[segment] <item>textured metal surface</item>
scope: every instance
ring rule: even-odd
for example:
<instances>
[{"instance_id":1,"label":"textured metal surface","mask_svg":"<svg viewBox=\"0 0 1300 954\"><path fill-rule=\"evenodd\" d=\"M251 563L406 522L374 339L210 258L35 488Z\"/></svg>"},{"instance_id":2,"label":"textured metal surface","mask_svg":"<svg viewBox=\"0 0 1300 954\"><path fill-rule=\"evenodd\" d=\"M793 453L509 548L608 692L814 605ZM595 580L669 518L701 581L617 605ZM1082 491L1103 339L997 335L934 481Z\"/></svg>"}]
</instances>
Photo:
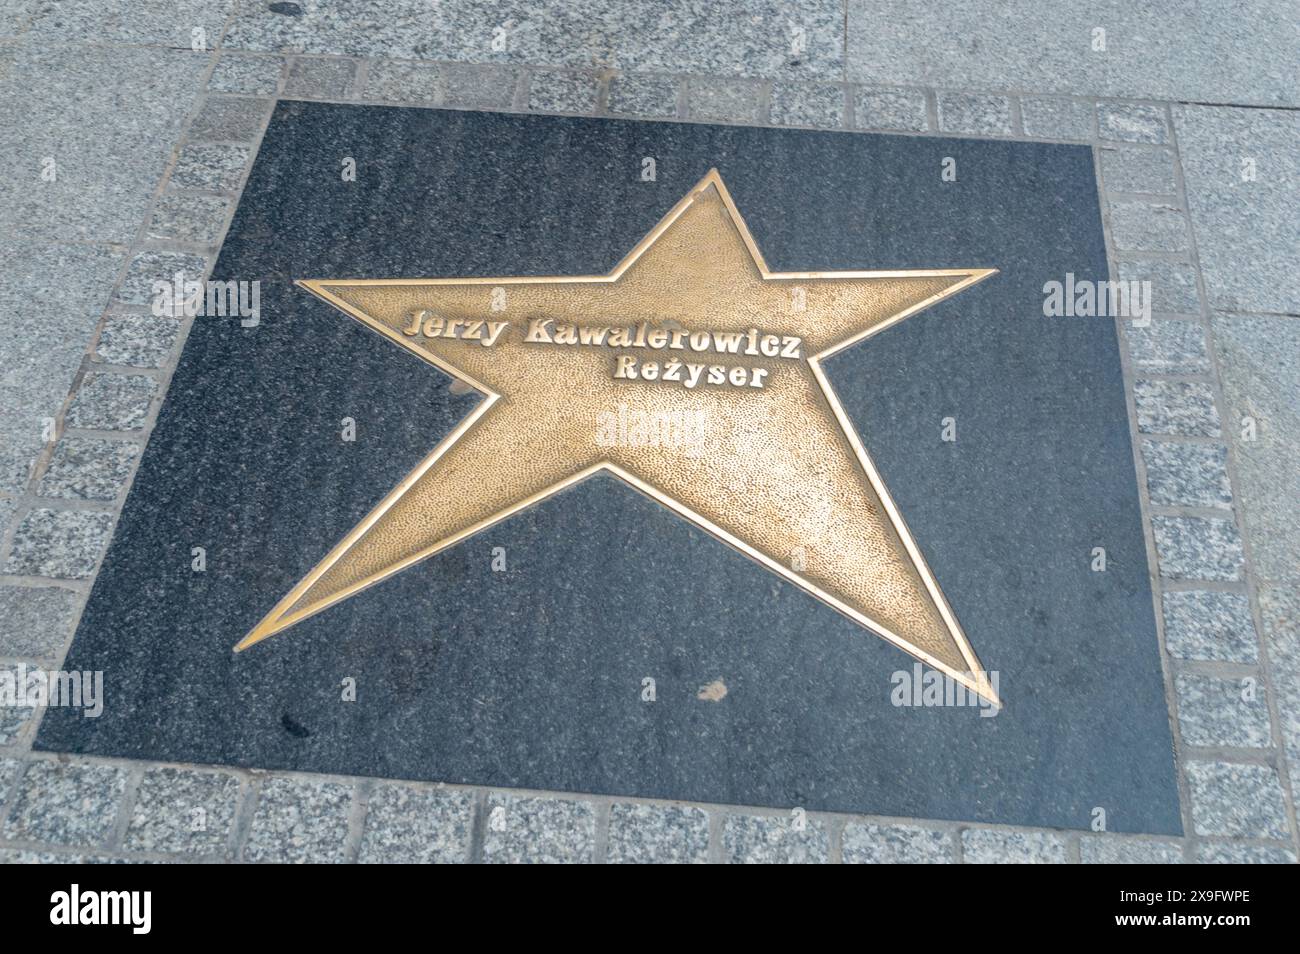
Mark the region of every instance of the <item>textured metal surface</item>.
<instances>
[{"instance_id":1,"label":"textured metal surface","mask_svg":"<svg viewBox=\"0 0 1300 954\"><path fill-rule=\"evenodd\" d=\"M487 396L483 402L280 602L236 648L246 648L602 469L609 471L906 651L996 702L981 666L820 367L821 360L992 274L992 270L770 273L717 172L710 172L608 275L535 278L303 281L303 287ZM630 338L679 331L678 348L562 342L565 324L589 332L627 327ZM617 376L629 358L660 365L655 380ZM719 352L712 334L740 333L738 353ZM683 380L664 380L664 370L676 359ZM635 422L654 423L651 436Z\"/></svg>"}]
</instances>

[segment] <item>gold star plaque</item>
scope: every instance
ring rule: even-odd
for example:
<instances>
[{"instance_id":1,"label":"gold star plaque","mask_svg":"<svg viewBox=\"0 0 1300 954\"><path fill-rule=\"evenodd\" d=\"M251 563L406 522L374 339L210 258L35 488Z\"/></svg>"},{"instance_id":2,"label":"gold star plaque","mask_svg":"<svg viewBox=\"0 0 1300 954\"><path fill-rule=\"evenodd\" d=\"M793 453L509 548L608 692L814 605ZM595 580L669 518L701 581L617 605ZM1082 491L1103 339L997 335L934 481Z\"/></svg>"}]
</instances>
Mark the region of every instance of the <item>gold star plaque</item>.
<instances>
[{"instance_id":1,"label":"gold star plaque","mask_svg":"<svg viewBox=\"0 0 1300 954\"><path fill-rule=\"evenodd\" d=\"M769 269L717 171L712 169L608 275L404 280L309 280L299 285L484 395L485 399L258 623L235 649L243 650L597 472L611 473L913 656L997 704L995 692L821 367L822 360L991 275L992 269L773 273Z\"/></svg>"}]
</instances>

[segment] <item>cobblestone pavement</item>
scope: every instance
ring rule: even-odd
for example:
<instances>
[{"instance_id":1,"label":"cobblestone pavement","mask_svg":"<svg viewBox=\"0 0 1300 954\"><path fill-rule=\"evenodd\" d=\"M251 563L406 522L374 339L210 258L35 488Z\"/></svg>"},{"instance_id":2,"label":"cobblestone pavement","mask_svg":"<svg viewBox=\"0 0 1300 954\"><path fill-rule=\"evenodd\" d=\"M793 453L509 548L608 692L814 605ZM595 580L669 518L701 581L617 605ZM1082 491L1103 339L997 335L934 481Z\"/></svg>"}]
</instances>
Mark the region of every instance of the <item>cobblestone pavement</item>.
<instances>
[{"instance_id":1,"label":"cobblestone pavement","mask_svg":"<svg viewBox=\"0 0 1300 954\"><path fill-rule=\"evenodd\" d=\"M1300 286L1292 279L1300 252L1300 24L1291 3L1029 3L716 0L670 5L622 0L478 4L458 0L367 3L144 0L134 3L0 1L0 163L0 362L0 669L62 660L189 326L150 314L150 282L211 266L276 98L1092 143L1114 276L1152 281L1156 314L1146 326L1121 321L1130 411L1179 772L1185 838L1155 838L563 795L49 755L29 751L41 711L0 708L0 860L484 861L985 862L1295 862L1300 724Z\"/></svg>"}]
</instances>

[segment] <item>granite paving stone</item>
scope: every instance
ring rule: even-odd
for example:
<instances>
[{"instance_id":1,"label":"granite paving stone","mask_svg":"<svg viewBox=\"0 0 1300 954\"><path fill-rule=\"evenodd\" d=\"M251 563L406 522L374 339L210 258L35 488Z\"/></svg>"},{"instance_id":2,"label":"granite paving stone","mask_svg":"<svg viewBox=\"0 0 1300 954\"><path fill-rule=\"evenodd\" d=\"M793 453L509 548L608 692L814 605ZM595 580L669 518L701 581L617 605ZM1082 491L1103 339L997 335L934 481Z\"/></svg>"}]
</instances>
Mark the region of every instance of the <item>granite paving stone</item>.
<instances>
[{"instance_id":1,"label":"granite paving stone","mask_svg":"<svg viewBox=\"0 0 1300 954\"><path fill-rule=\"evenodd\" d=\"M1196 862L1204 864L1296 864L1295 851L1279 846L1240 844L1201 841L1197 845L1195 850Z\"/></svg>"},{"instance_id":2,"label":"granite paving stone","mask_svg":"<svg viewBox=\"0 0 1300 954\"><path fill-rule=\"evenodd\" d=\"M56 587L36 587L0 585L0 656L40 658L49 658L59 654L70 636L83 599L80 595L70 590Z\"/></svg>"},{"instance_id":3,"label":"granite paving stone","mask_svg":"<svg viewBox=\"0 0 1300 954\"><path fill-rule=\"evenodd\" d=\"M124 304L154 306L158 299L154 283L165 282L171 286L177 274L181 273L185 282L202 280L207 270L207 260L202 256L189 253L164 251L149 249L136 254L131 261L116 293L116 300Z\"/></svg>"},{"instance_id":4,"label":"granite paving stone","mask_svg":"<svg viewBox=\"0 0 1300 954\"><path fill-rule=\"evenodd\" d=\"M440 67L441 105L459 108L506 110L511 107L520 75L518 70L500 67L451 64Z\"/></svg>"},{"instance_id":5,"label":"granite paving stone","mask_svg":"<svg viewBox=\"0 0 1300 954\"><path fill-rule=\"evenodd\" d=\"M762 92L759 86L753 82L700 79L692 78L688 88L688 105L691 118L753 123L757 121L761 104Z\"/></svg>"},{"instance_id":6,"label":"granite paving stone","mask_svg":"<svg viewBox=\"0 0 1300 954\"><path fill-rule=\"evenodd\" d=\"M1117 264L1118 279L1125 281L1149 281L1153 311L1160 313L1195 314L1199 311L1200 301L1197 285L1196 272L1190 264L1174 262L1124 260Z\"/></svg>"},{"instance_id":7,"label":"granite paving stone","mask_svg":"<svg viewBox=\"0 0 1300 954\"><path fill-rule=\"evenodd\" d=\"M87 375L72 401L65 418L67 426L88 429L128 431L139 430L143 425L157 385L154 379L140 375L100 373L92 373Z\"/></svg>"},{"instance_id":8,"label":"granite paving stone","mask_svg":"<svg viewBox=\"0 0 1300 954\"><path fill-rule=\"evenodd\" d=\"M0 491L22 493L37 457L54 433L54 424L61 411L124 258L120 251L98 246L15 242L0 246L0 408Z\"/></svg>"},{"instance_id":9,"label":"granite paving stone","mask_svg":"<svg viewBox=\"0 0 1300 954\"><path fill-rule=\"evenodd\" d=\"M1165 150L1157 150L1104 147L1098 150L1101 165L1103 182L1109 191L1114 192L1171 195L1176 192L1176 181L1172 154Z\"/></svg>"},{"instance_id":10,"label":"granite paving stone","mask_svg":"<svg viewBox=\"0 0 1300 954\"><path fill-rule=\"evenodd\" d=\"M484 861L490 863L589 863L594 861L595 833L595 812L591 802L493 793L487 800L482 852Z\"/></svg>"},{"instance_id":11,"label":"granite paving stone","mask_svg":"<svg viewBox=\"0 0 1300 954\"><path fill-rule=\"evenodd\" d=\"M293 778L271 777L265 781L259 793L254 817L242 854L245 861L279 863L338 863L346 860L346 843L353 792L349 786L332 782Z\"/></svg>"},{"instance_id":12,"label":"granite paving stone","mask_svg":"<svg viewBox=\"0 0 1300 954\"><path fill-rule=\"evenodd\" d=\"M1190 792L1192 818L1197 833L1203 835L1286 839L1290 837L1282 788L1276 770L1267 765L1201 761L1185 762L1184 770Z\"/></svg>"},{"instance_id":13,"label":"granite paving stone","mask_svg":"<svg viewBox=\"0 0 1300 954\"><path fill-rule=\"evenodd\" d=\"M961 93L940 92L937 96L938 120L940 130L953 133L989 135L1010 135L1013 130L1011 101L1008 97Z\"/></svg>"},{"instance_id":14,"label":"granite paving stone","mask_svg":"<svg viewBox=\"0 0 1300 954\"><path fill-rule=\"evenodd\" d=\"M1111 227L1116 249L1122 252L1185 252L1190 248L1185 215L1176 205L1139 200L1112 200L1109 204Z\"/></svg>"},{"instance_id":15,"label":"granite paving stone","mask_svg":"<svg viewBox=\"0 0 1300 954\"><path fill-rule=\"evenodd\" d=\"M918 89L879 87L858 87L853 92L855 126L860 129L873 129L911 131L925 131L929 124L925 92Z\"/></svg>"},{"instance_id":16,"label":"granite paving stone","mask_svg":"<svg viewBox=\"0 0 1300 954\"><path fill-rule=\"evenodd\" d=\"M984 829L964 829L961 834L964 861L969 864L1062 864L1068 861L1066 843L1061 835L1043 832L1008 831Z\"/></svg>"},{"instance_id":17,"label":"granite paving stone","mask_svg":"<svg viewBox=\"0 0 1300 954\"><path fill-rule=\"evenodd\" d=\"M290 98L301 96L326 99L345 99L349 96L356 71L356 64L350 60L307 58L295 58L290 62L284 81L283 96Z\"/></svg>"},{"instance_id":18,"label":"granite paving stone","mask_svg":"<svg viewBox=\"0 0 1300 954\"><path fill-rule=\"evenodd\" d=\"M8 746L15 745L35 714L35 707L27 705L11 705L6 703L0 706L0 746ZM0 679L13 684L16 690L20 678L25 671L11 665L0 665Z\"/></svg>"},{"instance_id":19,"label":"granite paving stone","mask_svg":"<svg viewBox=\"0 0 1300 954\"><path fill-rule=\"evenodd\" d=\"M225 52L214 67L208 83L209 90L220 93L266 96L276 94L282 79L284 59L278 56L254 55Z\"/></svg>"},{"instance_id":20,"label":"granite paving stone","mask_svg":"<svg viewBox=\"0 0 1300 954\"><path fill-rule=\"evenodd\" d=\"M1182 846L1175 842L1140 839L1115 835L1083 835L1080 841L1080 861L1085 864L1180 864L1183 860Z\"/></svg>"},{"instance_id":21,"label":"granite paving stone","mask_svg":"<svg viewBox=\"0 0 1300 954\"><path fill-rule=\"evenodd\" d=\"M88 500L113 501L119 496L131 474L132 466L139 452L139 446L131 442L78 437L63 437L56 446L52 457L38 487L37 493L44 497Z\"/></svg>"},{"instance_id":22,"label":"granite paving stone","mask_svg":"<svg viewBox=\"0 0 1300 954\"><path fill-rule=\"evenodd\" d=\"M598 101L600 82L595 73L535 72L530 79L528 97L528 108L535 111L565 113L588 113L594 111Z\"/></svg>"},{"instance_id":23,"label":"granite paving stone","mask_svg":"<svg viewBox=\"0 0 1300 954\"><path fill-rule=\"evenodd\" d=\"M66 46L54 40L0 48L0 128L24 132L0 138L0 164L13 173L0 178L0 233L50 240L126 243L133 239L167 163L182 123L200 91L200 79L209 55L173 50L95 46ZM122 90L129 90L130 108L123 108Z\"/></svg>"},{"instance_id":24,"label":"granite paving stone","mask_svg":"<svg viewBox=\"0 0 1300 954\"><path fill-rule=\"evenodd\" d=\"M1266 748L1272 745L1267 700L1258 676L1233 678L1183 673L1175 681L1179 717L1183 743L1192 746L1225 746L1245 748Z\"/></svg>"},{"instance_id":25,"label":"granite paving stone","mask_svg":"<svg viewBox=\"0 0 1300 954\"><path fill-rule=\"evenodd\" d=\"M3 805L8 797L12 783L17 779L23 764L14 758L0 757L0 805Z\"/></svg>"},{"instance_id":26,"label":"granite paving stone","mask_svg":"<svg viewBox=\"0 0 1300 954\"><path fill-rule=\"evenodd\" d=\"M272 100L246 97L209 96L198 114L192 121L188 134L191 141L213 141L243 143L253 141L260 133L272 106Z\"/></svg>"},{"instance_id":27,"label":"granite paving stone","mask_svg":"<svg viewBox=\"0 0 1300 954\"><path fill-rule=\"evenodd\" d=\"M1263 580L1300 582L1300 468L1296 464L1300 451L1300 321L1293 317L1217 315L1211 321L1224 398L1225 429L1232 444L1237 476L1237 492L1251 549L1253 569Z\"/></svg>"},{"instance_id":28,"label":"granite paving stone","mask_svg":"<svg viewBox=\"0 0 1300 954\"><path fill-rule=\"evenodd\" d=\"M727 814L723 820L722 843L724 858L728 863L759 864L820 864L829 861L829 836L824 823L819 819L791 814L768 816Z\"/></svg>"},{"instance_id":29,"label":"granite paving stone","mask_svg":"<svg viewBox=\"0 0 1300 954\"><path fill-rule=\"evenodd\" d=\"M610 807L606 859L609 863L703 863L707 861L709 845L709 821L706 812L696 808L650 804L616 803Z\"/></svg>"},{"instance_id":30,"label":"granite paving stone","mask_svg":"<svg viewBox=\"0 0 1300 954\"><path fill-rule=\"evenodd\" d=\"M721 0L669 6L626 0L548 0L542 3L508 2L486 5L464 0L444 0L432 8L425 0L392 0L378 19L363 5L299 4L295 13L277 12L278 5L246 4L222 41L225 49L470 62L499 62L573 68L612 68L633 72L730 75L839 80L843 74L844 10L838 0Z\"/></svg>"},{"instance_id":31,"label":"granite paving stone","mask_svg":"<svg viewBox=\"0 0 1300 954\"><path fill-rule=\"evenodd\" d=\"M29 38L45 42L80 41L94 43L148 44L187 49L212 49L220 35L226 19L235 8L236 0L134 0L129 4L106 4L97 0L59 0L59 3L41 3L35 6L35 14L28 31Z\"/></svg>"},{"instance_id":32,"label":"granite paving stone","mask_svg":"<svg viewBox=\"0 0 1300 954\"><path fill-rule=\"evenodd\" d=\"M224 855L233 829L240 794L240 779L227 773L153 766L144 773L136 794L124 843L125 849L198 855Z\"/></svg>"},{"instance_id":33,"label":"granite paving stone","mask_svg":"<svg viewBox=\"0 0 1300 954\"><path fill-rule=\"evenodd\" d=\"M946 864L954 861L953 833L904 825L886 825L852 822L846 825L842 837L842 863L862 864Z\"/></svg>"},{"instance_id":34,"label":"granite paving stone","mask_svg":"<svg viewBox=\"0 0 1300 954\"><path fill-rule=\"evenodd\" d=\"M1143 440L1142 453L1147 473L1147 482L1151 503L1156 506L1183 506L1230 509L1232 501L1230 484L1226 468L1227 449L1224 445Z\"/></svg>"},{"instance_id":35,"label":"granite paving stone","mask_svg":"<svg viewBox=\"0 0 1300 954\"><path fill-rule=\"evenodd\" d=\"M87 848L101 847L112 834L126 788L127 771L116 766L76 762L42 761L29 762L20 780L15 784L8 815L0 829L6 838L44 842L54 845Z\"/></svg>"},{"instance_id":36,"label":"granite paving stone","mask_svg":"<svg viewBox=\"0 0 1300 954\"><path fill-rule=\"evenodd\" d=\"M246 147L231 145L208 145L190 143L182 148L168 182L170 188L194 189L215 192L231 192L237 189L250 160L250 150Z\"/></svg>"},{"instance_id":37,"label":"granite paving stone","mask_svg":"<svg viewBox=\"0 0 1300 954\"><path fill-rule=\"evenodd\" d=\"M24 517L15 531L5 573L65 579L82 579L90 577L106 546L112 530L114 516L110 513L34 509Z\"/></svg>"},{"instance_id":38,"label":"granite paving stone","mask_svg":"<svg viewBox=\"0 0 1300 954\"><path fill-rule=\"evenodd\" d=\"M1195 375L1208 374L1211 369L1204 326L1199 322L1187 319L1162 319L1150 321L1144 326L1131 321L1124 323L1124 333L1135 370L1140 374L1181 375Z\"/></svg>"},{"instance_id":39,"label":"granite paving stone","mask_svg":"<svg viewBox=\"0 0 1300 954\"><path fill-rule=\"evenodd\" d=\"M3 535L4 531L17 509L18 505L18 500L13 497L4 496L0 498L0 535Z\"/></svg>"},{"instance_id":40,"label":"granite paving stone","mask_svg":"<svg viewBox=\"0 0 1300 954\"><path fill-rule=\"evenodd\" d=\"M159 368L167 361L180 333L181 325L176 318L134 314L111 314L105 317L94 356L104 363L141 368Z\"/></svg>"},{"instance_id":41,"label":"granite paving stone","mask_svg":"<svg viewBox=\"0 0 1300 954\"><path fill-rule=\"evenodd\" d=\"M608 98L608 108L612 114L662 118L676 116L679 84L675 78L632 74L611 77Z\"/></svg>"},{"instance_id":42,"label":"granite paving stone","mask_svg":"<svg viewBox=\"0 0 1300 954\"><path fill-rule=\"evenodd\" d=\"M466 791L416 788L393 784L379 784L370 792L359 857L360 863L464 863L469 860L470 838L474 814L474 794Z\"/></svg>"},{"instance_id":43,"label":"granite paving stone","mask_svg":"<svg viewBox=\"0 0 1300 954\"><path fill-rule=\"evenodd\" d=\"M1300 588L1293 584L1284 585L1264 584L1259 588L1258 595L1264 634L1273 679L1272 683L1278 711L1281 736L1291 762L1293 777L1293 792L1297 765L1300 760Z\"/></svg>"},{"instance_id":44,"label":"granite paving stone","mask_svg":"<svg viewBox=\"0 0 1300 954\"><path fill-rule=\"evenodd\" d=\"M1094 109L1092 104L1086 101L1058 98L1024 97L1021 101L1022 124L1025 135L1034 138L1086 141L1093 139L1094 123Z\"/></svg>"},{"instance_id":45,"label":"granite paving stone","mask_svg":"<svg viewBox=\"0 0 1300 954\"><path fill-rule=\"evenodd\" d=\"M1103 140L1150 144L1166 144L1169 140L1168 127L1163 108L1158 106L1126 103L1103 103L1098 104L1098 121L1099 137Z\"/></svg>"},{"instance_id":46,"label":"granite paving stone","mask_svg":"<svg viewBox=\"0 0 1300 954\"><path fill-rule=\"evenodd\" d=\"M1191 221L1197 238L1198 252L1210 306L1223 310L1273 312L1293 316L1300 313L1300 291L1292 277L1300 267L1300 221L1295 212L1300 203L1300 156L1294 144L1300 139L1300 113L1287 111L1178 106L1174 114Z\"/></svg>"},{"instance_id":47,"label":"granite paving stone","mask_svg":"<svg viewBox=\"0 0 1300 954\"><path fill-rule=\"evenodd\" d=\"M1166 645L1171 655L1185 659L1254 663L1258 657L1258 641L1248 599L1244 593L1203 590L1172 591L1166 590L1162 597Z\"/></svg>"},{"instance_id":48,"label":"granite paving stone","mask_svg":"<svg viewBox=\"0 0 1300 954\"><path fill-rule=\"evenodd\" d=\"M799 84L777 83L772 86L770 94L770 120L774 125L831 128L839 128L844 125L845 103L845 91L842 86L825 84Z\"/></svg>"},{"instance_id":49,"label":"granite paving stone","mask_svg":"<svg viewBox=\"0 0 1300 954\"><path fill-rule=\"evenodd\" d=\"M1211 388L1207 383L1163 380L1138 380L1133 387L1139 432L1146 434L1216 437L1220 437L1220 423Z\"/></svg>"},{"instance_id":50,"label":"granite paving stone","mask_svg":"<svg viewBox=\"0 0 1300 954\"><path fill-rule=\"evenodd\" d=\"M147 239L163 241L173 239L197 244L210 245L216 243L222 233L231 203L225 198L206 196L178 195L162 195L152 211L146 234Z\"/></svg>"},{"instance_id":51,"label":"granite paving stone","mask_svg":"<svg viewBox=\"0 0 1300 954\"><path fill-rule=\"evenodd\" d=\"M992 4L978 0L849 0L847 51L849 80L978 89L1027 89L1043 93L1186 101L1300 105L1295 82L1296 43L1293 32L1278 27L1293 20L1293 9L1285 0L1239 1L1192 6L1168 0L1137 4L1116 0L1079 4L1066 0L1041 0L1032 4Z\"/></svg>"},{"instance_id":52,"label":"granite paving stone","mask_svg":"<svg viewBox=\"0 0 1300 954\"><path fill-rule=\"evenodd\" d=\"M1161 576L1168 579L1185 580L1234 581L1243 577L1243 552L1236 524L1230 519L1172 516L1154 516L1152 522Z\"/></svg>"},{"instance_id":53,"label":"granite paving stone","mask_svg":"<svg viewBox=\"0 0 1300 954\"><path fill-rule=\"evenodd\" d=\"M366 99L410 103L435 103L441 101L442 85L437 66L406 62L381 60L371 64L367 75L364 95Z\"/></svg>"}]
</instances>

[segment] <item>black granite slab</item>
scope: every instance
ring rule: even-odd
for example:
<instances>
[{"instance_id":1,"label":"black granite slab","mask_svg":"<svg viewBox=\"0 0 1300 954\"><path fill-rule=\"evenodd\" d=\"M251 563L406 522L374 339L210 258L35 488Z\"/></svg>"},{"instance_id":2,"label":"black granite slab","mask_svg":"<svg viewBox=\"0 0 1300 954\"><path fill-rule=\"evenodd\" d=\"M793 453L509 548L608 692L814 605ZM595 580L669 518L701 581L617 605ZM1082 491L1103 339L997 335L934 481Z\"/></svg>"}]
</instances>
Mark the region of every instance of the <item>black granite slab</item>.
<instances>
[{"instance_id":1,"label":"black granite slab","mask_svg":"<svg viewBox=\"0 0 1300 954\"><path fill-rule=\"evenodd\" d=\"M263 282L260 327L214 317L196 320L66 666L106 671L107 710L95 721L65 709L46 713L36 744L42 750L761 805L1081 828L1103 806L1112 831L1180 833L1181 824L1115 330L1110 320L1042 318L1044 281L1107 276L1092 157L1086 147L281 102L262 145L213 277ZM987 669L999 671L1003 712L891 706L891 674L913 667L909 658L612 478L592 479L237 656L230 647L475 405L435 370L290 284L296 278L588 273L608 270L712 166L717 166L775 270L997 266L1001 274L831 360L829 374ZM697 699L700 686L721 678L729 692L719 703ZM957 417L958 441L939 441L942 417ZM491 572L491 549L506 547L509 572ZM191 572L191 547L207 548L207 572ZM1108 549L1108 571L1090 571L1092 547ZM656 158L657 182L640 181L641 157ZM941 181L942 157L957 158L958 181ZM341 418L357 420L357 442L339 440ZM341 180L342 157L357 159L357 181ZM356 679L358 701L341 702L341 681ZM640 700L645 676L657 680L657 702Z\"/></svg>"}]
</instances>

